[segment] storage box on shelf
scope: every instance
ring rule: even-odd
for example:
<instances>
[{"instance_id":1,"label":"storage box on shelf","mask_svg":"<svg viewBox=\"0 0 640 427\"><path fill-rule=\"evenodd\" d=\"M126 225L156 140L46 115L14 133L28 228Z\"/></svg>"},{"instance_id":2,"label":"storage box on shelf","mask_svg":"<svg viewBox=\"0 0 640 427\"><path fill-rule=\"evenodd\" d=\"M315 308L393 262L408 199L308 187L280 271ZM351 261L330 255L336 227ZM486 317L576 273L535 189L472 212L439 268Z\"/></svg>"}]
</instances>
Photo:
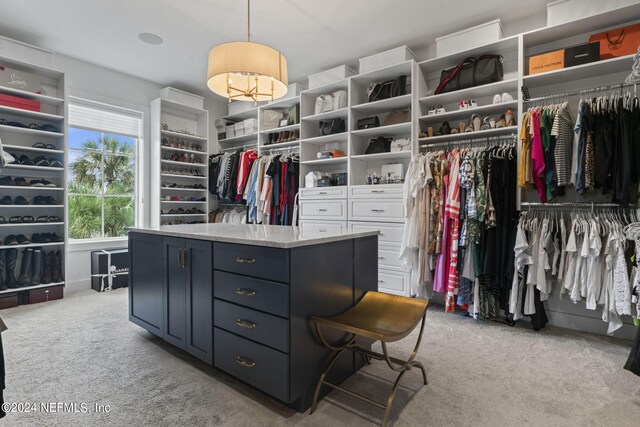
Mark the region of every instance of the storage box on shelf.
<instances>
[{"instance_id":1,"label":"storage box on shelf","mask_svg":"<svg viewBox=\"0 0 640 427\"><path fill-rule=\"evenodd\" d=\"M3 166L0 173L0 254L5 270L0 280L0 293L17 304L35 302L36 298L28 298L36 291L49 296L48 290L55 289L56 298L62 298L64 284L66 251L66 182L65 178L66 150L66 108L64 98L65 86L63 73L0 56L0 67L16 75L12 82L25 83L11 86L0 83L0 117L3 121L0 130L4 151L12 155L16 160ZM57 270L52 274L53 266Z\"/></svg>"},{"instance_id":2,"label":"storage box on shelf","mask_svg":"<svg viewBox=\"0 0 640 427\"><path fill-rule=\"evenodd\" d=\"M208 202L208 111L159 97L151 103L151 169L153 178L151 188L152 211L151 222L156 225L199 222L207 222Z\"/></svg>"}]
</instances>

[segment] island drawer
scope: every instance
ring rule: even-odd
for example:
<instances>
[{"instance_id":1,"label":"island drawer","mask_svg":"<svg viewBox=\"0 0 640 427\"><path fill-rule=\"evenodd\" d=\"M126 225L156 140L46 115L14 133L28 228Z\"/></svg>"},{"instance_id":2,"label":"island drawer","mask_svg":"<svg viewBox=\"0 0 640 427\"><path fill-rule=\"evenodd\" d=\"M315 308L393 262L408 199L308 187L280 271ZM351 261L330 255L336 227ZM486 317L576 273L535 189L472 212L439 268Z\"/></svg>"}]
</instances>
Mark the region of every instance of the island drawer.
<instances>
[{"instance_id":1,"label":"island drawer","mask_svg":"<svg viewBox=\"0 0 640 427\"><path fill-rule=\"evenodd\" d=\"M215 298L214 303L214 326L221 328L233 333L260 343L286 353L289 353L289 321L275 316L219 300Z\"/></svg>"},{"instance_id":2,"label":"island drawer","mask_svg":"<svg viewBox=\"0 0 640 427\"><path fill-rule=\"evenodd\" d=\"M214 363L216 367L261 390L285 402L289 402L289 356L280 352L237 336L218 328L214 328Z\"/></svg>"},{"instance_id":3,"label":"island drawer","mask_svg":"<svg viewBox=\"0 0 640 427\"><path fill-rule=\"evenodd\" d=\"M214 270L214 297L248 307L256 309L282 317L289 317L289 289L288 285L253 278L216 270Z\"/></svg>"},{"instance_id":4,"label":"island drawer","mask_svg":"<svg viewBox=\"0 0 640 427\"><path fill-rule=\"evenodd\" d=\"M214 242L214 269L275 281L284 282L289 282L289 251L285 249Z\"/></svg>"}]
</instances>

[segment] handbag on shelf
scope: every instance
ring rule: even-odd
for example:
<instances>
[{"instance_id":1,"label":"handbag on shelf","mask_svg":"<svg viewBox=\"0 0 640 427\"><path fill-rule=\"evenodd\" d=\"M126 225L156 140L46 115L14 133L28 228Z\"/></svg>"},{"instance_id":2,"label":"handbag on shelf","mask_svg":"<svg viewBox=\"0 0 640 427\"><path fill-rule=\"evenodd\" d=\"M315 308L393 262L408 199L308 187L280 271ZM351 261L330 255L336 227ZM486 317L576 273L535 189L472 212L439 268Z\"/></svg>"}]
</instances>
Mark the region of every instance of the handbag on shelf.
<instances>
[{"instance_id":1,"label":"handbag on shelf","mask_svg":"<svg viewBox=\"0 0 640 427\"><path fill-rule=\"evenodd\" d=\"M403 138L405 139L397 139L392 141L390 147L390 151L393 152L398 152L409 151L411 147L411 140L407 138Z\"/></svg>"},{"instance_id":2,"label":"handbag on shelf","mask_svg":"<svg viewBox=\"0 0 640 427\"><path fill-rule=\"evenodd\" d=\"M345 132L346 130L345 120L340 118L338 119L334 119L326 121L319 121L319 127L321 136L323 136L335 134Z\"/></svg>"},{"instance_id":3,"label":"handbag on shelf","mask_svg":"<svg viewBox=\"0 0 640 427\"><path fill-rule=\"evenodd\" d=\"M381 136L374 139L371 139L366 149L365 154L374 154L390 152L392 139L385 137Z\"/></svg>"},{"instance_id":4,"label":"handbag on shelf","mask_svg":"<svg viewBox=\"0 0 640 427\"><path fill-rule=\"evenodd\" d=\"M347 94L345 90L341 90L326 94L322 94L317 97L315 103L314 114L320 114L326 112L332 111L347 107Z\"/></svg>"},{"instance_id":5,"label":"handbag on shelf","mask_svg":"<svg viewBox=\"0 0 640 427\"><path fill-rule=\"evenodd\" d=\"M503 67L502 63L503 59L501 55L483 55L477 58L473 57L466 58L455 67L442 71L439 85L435 91L435 94L445 93L459 90L495 82L503 79Z\"/></svg>"},{"instance_id":6,"label":"handbag on shelf","mask_svg":"<svg viewBox=\"0 0 640 427\"><path fill-rule=\"evenodd\" d=\"M634 54L637 50L640 43L640 23L628 26L619 28L591 35L589 39L589 43L600 42L600 59L607 59Z\"/></svg>"},{"instance_id":7,"label":"handbag on shelf","mask_svg":"<svg viewBox=\"0 0 640 427\"><path fill-rule=\"evenodd\" d=\"M368 93L369 91L368 98L369 102L373 102L398 96L405 95L406 93L406 75L402 75L395 79L373 84L369 86Z\"/></svg>"},{"instance_id":8,"label":"handbag on shelf","mask_svg":"<svg viewBox=\"0 0 640 427\"><path fill-rule=\"evenodd\" d=\"M372 117L368 117L361 119L360 118L357 122L357 129L362 130L362 129L366 129L375 128L380 126L380 122L378 116L370 116Z\"/></svg>"},{"instance_id":9,"label":"handbag on shelf","mask_svg":"<svg viewBox=\"0 0 640 427\"><path fill-rule=\"evenodd\" d=\"M411 116L409 110L401 110L399 111L393 111L387 114L383 122L383 126L393 125L397 124L404 123L411 121Z\"/></svg>"}]
</instances>

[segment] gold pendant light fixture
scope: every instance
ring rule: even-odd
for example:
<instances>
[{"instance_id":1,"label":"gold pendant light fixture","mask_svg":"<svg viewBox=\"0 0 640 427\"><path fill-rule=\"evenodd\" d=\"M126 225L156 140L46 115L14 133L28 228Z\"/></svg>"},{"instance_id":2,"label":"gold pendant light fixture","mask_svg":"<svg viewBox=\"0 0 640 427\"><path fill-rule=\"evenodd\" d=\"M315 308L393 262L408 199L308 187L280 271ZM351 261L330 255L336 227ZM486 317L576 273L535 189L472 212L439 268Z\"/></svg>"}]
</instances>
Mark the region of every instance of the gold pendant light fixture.
<instances>
[{"instance_id":1,"label":"gold pendant light fixture","mask_svg":"<svg viewBox=\"0 0 640 427\"><path fill-rule=\"evenodd\" d=\"M286 95L288 87L287 63L283 54L267 45L251 42L250 22L250 0L247 0L248 24L247 42L231 42L222 44L215 47L209 52L208 63L207 85L212 92L232 100L253 101L254 103L276 99Z\"/></svg>"}]
</instances>

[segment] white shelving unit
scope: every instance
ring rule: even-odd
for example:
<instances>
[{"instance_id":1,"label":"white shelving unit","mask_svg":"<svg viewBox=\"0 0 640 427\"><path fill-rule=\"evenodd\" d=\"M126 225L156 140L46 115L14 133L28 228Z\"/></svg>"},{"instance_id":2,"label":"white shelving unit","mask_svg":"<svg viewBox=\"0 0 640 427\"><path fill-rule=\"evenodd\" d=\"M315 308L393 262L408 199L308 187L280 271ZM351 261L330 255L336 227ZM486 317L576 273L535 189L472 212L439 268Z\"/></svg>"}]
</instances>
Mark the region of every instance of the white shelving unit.
<instances>
[{"instance_id":1,"label":"white shelving unit","mask_svg":"<svg viewBox=\"0 0 640 427\"><path fill-rule=\"evenodd\" d=\"M61 250L61 274L66 277L66 259L67 237L66 176L64 167L45 167L16 164L7 164L0 170L0 177L23 177L27 182L45 179L53 183L53 187L1 185L0 192L1 197L10 196L14 201L17 196L25 197L30 204L24 205L0 205L0 214L6 221L0 225L0 250L4 255L13 250L17 250L17 261L14 274L17 280L22 266L23 250L29 248L42 248L45 252ZM65 133L67 126L67 109L65 101L65 75L57 70L36 66L0 56L0 65L31 73L40 77L42 90L40 94L4 86L0 86L0 93L39 102L41 111L32 111L0 105L0 118L22 123L28 126L32 123L39 125L50 124L58 128L57 133L34 129L0 125L0 137L5 151L17 157L26 156L32 160L39 156L60 161L63 165L67 164L67 146ZM5 238L10 235L23 235L30 240L36 233L54 233L63 240L58 242L4 245ZM65 284L65 280L58 282L44 283L0 290L0 296L37 290ZM40 216L57 216L61 220L48 222L9 222L11 217L31 216L35 219ZM55 200L55 204L45 205L34 205L33 199L38 196L52 196ZM49 149L32 147L39 142L55 145L55 149Z\"/></svg>"},{"instance_id":2,"label":"white shelving unit","mask_svg":"<svg viewBox=\"0 0 640 427\"><path fill-rule=\"evenodd\" d=\"M151 188L151 225L166 225L181 222L208 222L208 111L165 99L159 98L151 102L151 171L153 178ZM173 201L164 199L171 196L186 197L186 192L196 201ZM197 185L203 188L183 188ZM183 213L176 213L177 209L182 209ZM168 125L164 129L163 124Z\"/></svg>"}]
</instances>

